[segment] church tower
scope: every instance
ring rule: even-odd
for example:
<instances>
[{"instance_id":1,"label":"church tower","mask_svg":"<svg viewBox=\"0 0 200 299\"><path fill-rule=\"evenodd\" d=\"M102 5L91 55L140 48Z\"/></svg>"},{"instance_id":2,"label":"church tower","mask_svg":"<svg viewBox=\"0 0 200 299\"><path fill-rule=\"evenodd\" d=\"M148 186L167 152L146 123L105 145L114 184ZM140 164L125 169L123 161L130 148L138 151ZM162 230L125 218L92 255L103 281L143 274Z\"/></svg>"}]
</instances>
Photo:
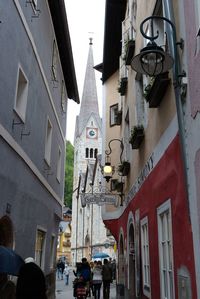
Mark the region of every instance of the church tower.
<instances>
[{"instance_id":1,"label":"church tower","mask_svg":"<svg viewBox=\"0 0 200 299\"><path fill-rule=\"evenodd\" d=\"M90 184L92 181L94 167L97 155L101 154L102 144L102 124L99 112L95 75L93 58L92 39L90 39L88 56L81 104L79 116L77 116L76 121L74 149L74 190L78 187L80 178L81 178L80 187L80 192L85 188L84 184L87 177L87 187L85 192L91 192L91 188ZM103 223L101 215L101 206L94 204L88 204L82 208L80 195L77 200L77 191L75 191L73 195L72 206L72 241L71 248L73 264L80 262L82 257L87 257L88 260L91 260L91 256L98 252L104 251L106 242L107 242L106 229ZM101 180L101 176L100 169L97 168L94 184L94 187L98 187Z\"/></svg>"}]
</instances>

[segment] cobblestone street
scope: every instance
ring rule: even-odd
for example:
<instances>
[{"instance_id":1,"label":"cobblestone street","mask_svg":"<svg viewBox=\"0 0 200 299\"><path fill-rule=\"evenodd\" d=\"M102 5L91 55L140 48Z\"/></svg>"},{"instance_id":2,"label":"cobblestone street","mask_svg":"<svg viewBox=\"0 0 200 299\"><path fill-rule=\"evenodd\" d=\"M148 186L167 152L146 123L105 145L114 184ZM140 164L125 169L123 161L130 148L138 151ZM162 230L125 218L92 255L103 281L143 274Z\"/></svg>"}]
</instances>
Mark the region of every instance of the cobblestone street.
<instances>
[{"instance_id":1,"label":"cobblestone street","mask_svg":"<svg viewBox=\"0 0 200 299\"><path fill-rule=\"evenodd\" d=\"M73 285L72 280L73 282L74 276L72 272L70 274L69 281L69 285L65 285L65 281L64 280L56 279L56 299L73 299ZM116 284L114 280L114 283L111 284L110 295L110 299L116 299ZM101 299L103 299L103 288L101 288ZM90 297L93 298L95 297Z\"/></svg>"}]
</instances>

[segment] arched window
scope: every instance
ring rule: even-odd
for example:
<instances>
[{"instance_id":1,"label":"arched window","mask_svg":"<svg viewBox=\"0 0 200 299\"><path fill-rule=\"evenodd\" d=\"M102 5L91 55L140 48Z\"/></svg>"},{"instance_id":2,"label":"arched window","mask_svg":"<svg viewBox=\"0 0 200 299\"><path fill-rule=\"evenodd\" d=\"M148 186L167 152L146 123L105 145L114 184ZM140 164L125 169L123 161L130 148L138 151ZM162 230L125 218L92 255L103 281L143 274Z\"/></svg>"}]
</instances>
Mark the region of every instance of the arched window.
<instances>
[{"instance_id":1,"label":"arched window","mask_svg":"<svg viewBox=\"0 0 200 299\"><path fill-rule=\"evenodd\" d=\"M89 150L90 149L86 148L85 157L88 158L89 156Z\"/></svg>"},{"instance_id":2,"label":"arched window","mask_svg":"<svg viewBox=\"0 0 200 299\"><path fill-rule=\"evenodd\" d=\"M93 158L93 149L91 147L90 152L90 158Z\"/></svg>"},{"instance_id":3,"label":"arched window","mask_svg":"<svg viewBox=\"0 0 200 299\"><path fill-rule=\"evenodd\" d=\"M98 150L96 147L94 154L94 158L97 158Z\"/></svg>"}]
</instances>

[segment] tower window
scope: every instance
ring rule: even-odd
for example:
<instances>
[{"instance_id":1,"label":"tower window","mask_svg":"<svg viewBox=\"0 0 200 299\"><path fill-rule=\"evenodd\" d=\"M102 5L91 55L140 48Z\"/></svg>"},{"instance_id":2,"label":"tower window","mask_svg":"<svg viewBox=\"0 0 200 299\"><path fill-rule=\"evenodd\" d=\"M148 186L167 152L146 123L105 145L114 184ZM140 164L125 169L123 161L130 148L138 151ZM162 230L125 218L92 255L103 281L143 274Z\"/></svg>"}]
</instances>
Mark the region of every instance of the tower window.
<instances>
[{"instance_id":1,"label":"tower window","mask_svg":"<svg viewBox=\"0 0 200 299\"><path fill-rule=\"evenodd\" d=\"M93 149L91 147L90 152L90 158L93 158Z\"/></svg>"},{"instance_id":2,"label":"tower window","mask_svg":"<svg viewBox=\"0 0 200 299\"><path fill-rule=\"evenodd\" d=\"M90 149L86 148L85 157L88 158L89 156L89 150Z\"/></svg>"},{"instance_id":3,"label":"tower window","mask_svg":"<svg viewBox=\"0 0 200 299\"><path fill-rule=\"evenodd\" d=\"M98 151L97 147L94 152L94 158L97 158Z\"/></svg>"}]
</instances>

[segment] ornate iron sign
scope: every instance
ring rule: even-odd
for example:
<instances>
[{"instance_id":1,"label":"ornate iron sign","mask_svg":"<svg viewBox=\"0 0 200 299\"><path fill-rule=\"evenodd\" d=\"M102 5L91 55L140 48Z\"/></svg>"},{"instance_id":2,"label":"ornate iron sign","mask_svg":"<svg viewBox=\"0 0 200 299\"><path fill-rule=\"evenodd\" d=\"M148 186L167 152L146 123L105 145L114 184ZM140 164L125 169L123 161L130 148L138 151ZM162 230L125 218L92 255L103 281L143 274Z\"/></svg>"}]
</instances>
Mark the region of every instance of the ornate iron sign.
<instances>
[{"instance_id":1,"label":"ornate iron sign","mask_svg":"<svg viewBox=\"0 0 200 299\"><path fill-rule=\"evenodd\" d=\"M118 201L117 195L101 193L82 193L81 195L80 193L82 207L85 207L87 203L88 204L96 204L100 205L107 204L117 205Z\"/></svg>"}]
</instances>

